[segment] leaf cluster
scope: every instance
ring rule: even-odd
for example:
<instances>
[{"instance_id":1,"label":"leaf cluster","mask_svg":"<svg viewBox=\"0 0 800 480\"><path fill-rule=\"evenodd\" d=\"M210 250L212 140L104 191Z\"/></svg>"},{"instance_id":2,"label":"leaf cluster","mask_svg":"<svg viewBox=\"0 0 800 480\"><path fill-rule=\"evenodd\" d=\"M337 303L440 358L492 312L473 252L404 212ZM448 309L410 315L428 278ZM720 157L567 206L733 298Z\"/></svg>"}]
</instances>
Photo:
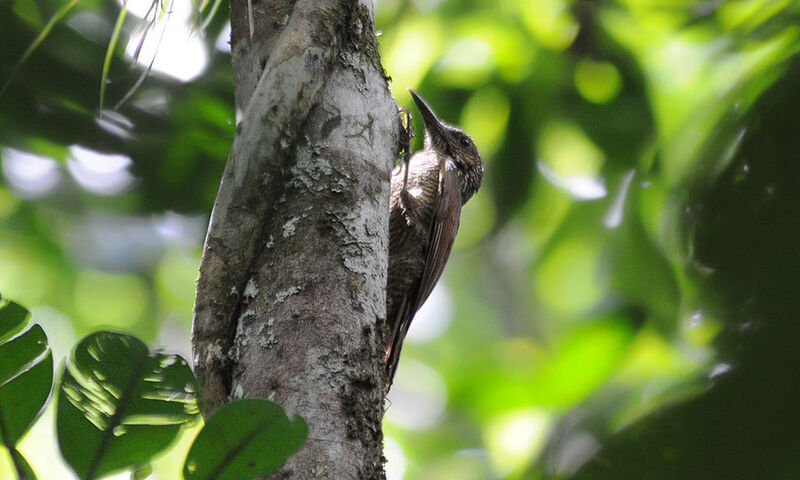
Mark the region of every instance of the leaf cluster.
<instances>
[{"instance_id":1,"label":"leaf cluster","mask_svg":"<svg viewBox=\"0 0 800 480\"><path fill-rule=\"evenodd\" d=\"M76 345L66 360L57 383L56 427L59 447L64 458L80 480L94 480L122 470L132 470L136 478L146 478L150 461L169 447L182 430L200 420L200 410L197 381L185 360L178 355L149 350L143 342L130 335L102 330L87 336ZM184 480L243 480L263 477L277 470L303 443L307 434L306 424L301 417L288 418L280 406L267 400L248 399L231 402L209 418L193 442L184 464L183 475ZM30 313L17 303L5 300L0 306L0 445L9 451L15 476L20 480L36 480L34 468L18 449L19 442L47 404L53 385L53 358L45 332L39 324L29 325Z\"/></svg>"}]
</instances>

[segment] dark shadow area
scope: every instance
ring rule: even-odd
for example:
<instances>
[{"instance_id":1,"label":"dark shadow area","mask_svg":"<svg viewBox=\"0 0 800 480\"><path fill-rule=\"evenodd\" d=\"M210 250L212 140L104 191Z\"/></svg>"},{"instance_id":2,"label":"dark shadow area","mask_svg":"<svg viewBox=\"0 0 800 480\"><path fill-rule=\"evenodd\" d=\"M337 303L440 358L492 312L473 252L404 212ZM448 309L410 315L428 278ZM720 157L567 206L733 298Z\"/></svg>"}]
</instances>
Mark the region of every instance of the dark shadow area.
<instances>
[{"instance_id":1,"label":"dark shadow area","mask_svg":"<svg viewBox=\"0 0 800 480\"><path fill-rule=\"evenodd\" d=\"M719 363L710 372L706 390L690 400L659 411L611 437L572 479L800 479L800 416L797 411L800 404L800 321L800 169L800 89L800 65L796 61L792 69L757 102L744 123L747 128L741 145L725 172L708 184L696 185L688 207L694 218L688 234L697 264L710 273L700 281L706 301L725 325L717 342Z\"/></svg>"}]
</instances>

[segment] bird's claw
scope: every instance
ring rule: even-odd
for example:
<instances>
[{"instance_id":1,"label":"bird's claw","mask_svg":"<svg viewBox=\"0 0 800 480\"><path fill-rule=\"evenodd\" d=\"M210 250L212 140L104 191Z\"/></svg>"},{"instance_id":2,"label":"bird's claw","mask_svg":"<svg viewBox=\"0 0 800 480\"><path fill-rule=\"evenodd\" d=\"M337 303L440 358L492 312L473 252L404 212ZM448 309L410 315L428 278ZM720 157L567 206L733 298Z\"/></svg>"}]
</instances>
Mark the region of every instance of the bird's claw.
<instances>
[{"instance_id":1,"label":"bird's claw","mask_svg":"<svg viewBox=\"0 0 800 480\"><path fill-rule=\"evenodd\" d=\"M400 107L399 112L401 127L401 140L403 148L401 155L401 161L404 166L404 178L402 190L402 194L404 197L407 193L407 186L409 166L411 151L411 145L414 135L414 131L412 121L413 117L409 109L404 107Z\"/></svg>"}]
</instances>

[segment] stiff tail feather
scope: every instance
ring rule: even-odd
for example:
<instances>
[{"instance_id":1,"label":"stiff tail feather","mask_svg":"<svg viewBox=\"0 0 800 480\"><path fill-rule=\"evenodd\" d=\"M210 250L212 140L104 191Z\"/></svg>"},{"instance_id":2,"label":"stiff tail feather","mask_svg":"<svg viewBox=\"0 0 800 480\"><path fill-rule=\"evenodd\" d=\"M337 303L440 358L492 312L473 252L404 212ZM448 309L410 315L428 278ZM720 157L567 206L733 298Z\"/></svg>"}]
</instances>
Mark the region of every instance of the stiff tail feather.
<instances>
[{"instance_id":1,"label":"stiff tail feather","mask_svg":"<svg viewBox=\"0 0 800 480\"><path fill-rule=\"evenodd\" d=\"M391 386L398 364L403 342L411 322L411 320L415 312L411 311L407 296L404 296L397 314L394 320L391 334L387 343L386 353L384 361L387 370L388 382L386 386L386 390Z\"/></svg>"}]
</instances>

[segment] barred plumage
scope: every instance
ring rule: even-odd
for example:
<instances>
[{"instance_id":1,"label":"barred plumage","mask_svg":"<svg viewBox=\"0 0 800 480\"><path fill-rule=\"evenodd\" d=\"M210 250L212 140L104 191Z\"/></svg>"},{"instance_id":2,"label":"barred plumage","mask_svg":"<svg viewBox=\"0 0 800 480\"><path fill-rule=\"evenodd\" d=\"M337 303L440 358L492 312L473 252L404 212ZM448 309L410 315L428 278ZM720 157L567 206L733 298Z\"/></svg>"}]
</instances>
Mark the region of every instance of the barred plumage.
<instances>
[{"instance_id":1,"label":"barred plumage","mask_svg":"<svg viewBox=\"0 0 800 480\"><path fill-rule=\"evenodd\" d=\"M411 89L410 91L425 121L425 149L412 156L407 164L401 164L393 171L390 201L390 235L387 295L387 316L391 329L385 359L390 386L394 375L404 339L414 315L427 298L441 275L450 253L459 226L461 207L480 187L484 169L477 149L469 136L459 128L442 122L423 98ZM404 185L405 169L408 169L407 183Z\"/></svg>"}]
</instances>

